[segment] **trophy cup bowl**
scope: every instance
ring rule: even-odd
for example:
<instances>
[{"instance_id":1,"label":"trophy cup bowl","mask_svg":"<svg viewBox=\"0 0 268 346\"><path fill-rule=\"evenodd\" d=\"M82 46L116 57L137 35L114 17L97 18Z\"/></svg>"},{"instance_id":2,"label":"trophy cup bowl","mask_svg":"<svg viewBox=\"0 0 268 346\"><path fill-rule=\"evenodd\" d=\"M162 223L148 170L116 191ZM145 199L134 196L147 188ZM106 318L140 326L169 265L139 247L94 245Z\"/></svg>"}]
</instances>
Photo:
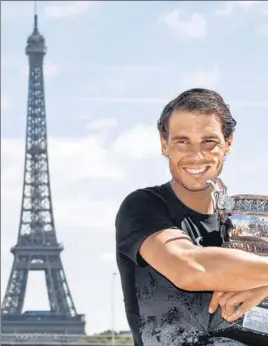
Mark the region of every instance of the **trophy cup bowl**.
<instances>
[{"instance_id":1,"label":"trophy cup bowl","mask_svg":"<svg viewBox=\"0 0 268 346\"><path fill-rule=\"evenodd\" d=\"M223 246L229 248L236 248L263 256L268 256L268 195L257 195L251 194L228 196L226 187L220 178L215 178L207 182L213 186L212 196L215 210L218 213L221 223L227 226L229 218L230 222L228 228L228 241L225 241Z\"/></svg>"},{"instance_id":2,"label":"trophy cup bowl","mask_svg":"<svg viewBox=\"0 0 268 346\"><path fill-rule=\"evenodd\" d=\"M234 206L231 212L228 213L234 227L229 234L230 239L225 245L225 247L236 248L263 256L268 256L268 196L248 194L249 195L236 195L231 197L234 201Z\"/></svg>"}]
</instances>

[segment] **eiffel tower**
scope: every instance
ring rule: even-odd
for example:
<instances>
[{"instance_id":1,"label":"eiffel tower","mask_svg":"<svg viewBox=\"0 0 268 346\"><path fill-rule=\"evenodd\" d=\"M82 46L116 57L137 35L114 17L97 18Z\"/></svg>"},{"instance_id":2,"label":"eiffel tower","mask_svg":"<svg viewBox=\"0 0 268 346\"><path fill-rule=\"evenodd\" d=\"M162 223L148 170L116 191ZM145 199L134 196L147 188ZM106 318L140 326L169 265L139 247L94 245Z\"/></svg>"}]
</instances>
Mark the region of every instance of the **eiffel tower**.
<instances>
[{"instance_id":1,"label":"eiffel tower","mask_svg":"<svg viewBox=\"0 0 268 346\"><path fill-rule=\"evenodd\" d=\"M26 143L22 202L17 243L11 250L14 257L14 261L1 308L1 329L2 334L11 333L22 334L26 333L31 334L39 333L56 334L85 334L85 326L84 315L77 314L61 261L60 254L63 249L57 239L53 214L49 173L47 142L47 133L43 73L43 59L46 53L46 47L44 37L39 33L37 13L35 9L34 20L34 29L32 34L28 37L26 51L29 61L29 86L28 93ZM29 271L43 271L45 275L50 307L49 311L22 311L25 298L26 288Z\"/></svg>"}]
</instances>

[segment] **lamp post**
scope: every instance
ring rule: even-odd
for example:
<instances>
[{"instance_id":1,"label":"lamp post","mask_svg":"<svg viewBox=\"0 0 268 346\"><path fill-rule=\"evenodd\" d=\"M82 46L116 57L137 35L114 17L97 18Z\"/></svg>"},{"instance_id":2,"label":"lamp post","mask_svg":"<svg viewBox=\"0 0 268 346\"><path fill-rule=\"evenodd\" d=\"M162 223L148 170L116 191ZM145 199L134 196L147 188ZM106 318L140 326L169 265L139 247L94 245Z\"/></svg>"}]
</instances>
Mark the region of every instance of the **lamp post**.
<instances>
[{"instance_id":1,"label":"lamp post","mask_svg":"<svg viewBox=\"0 0 268 346\"><path fill-rule=\"evenodd\" d=\"M114 319L115 311L115 293L114 295L115 287L115 279L117 274L115 273L113 273L112 278L112 291L111 308L111 325L112 339L111 341L113 346L115 346L115 338L114 327L114 323L115 317Z\"/></svg>"}]
</instances>

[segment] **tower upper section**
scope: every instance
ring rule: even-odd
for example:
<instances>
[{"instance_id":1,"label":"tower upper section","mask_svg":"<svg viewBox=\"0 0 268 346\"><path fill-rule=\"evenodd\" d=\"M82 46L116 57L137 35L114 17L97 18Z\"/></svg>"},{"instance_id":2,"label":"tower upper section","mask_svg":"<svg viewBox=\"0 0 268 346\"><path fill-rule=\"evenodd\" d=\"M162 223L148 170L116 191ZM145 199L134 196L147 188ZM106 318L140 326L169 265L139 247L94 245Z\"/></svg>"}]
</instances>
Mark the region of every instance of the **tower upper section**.
<instances>
[{"instance_id":1,"label":"tower upper section","mask_svg":"<svg viewBox=\"0 0 268 346\"><path fill-rule=\"evenodd\" d=\"M34 28L33 33L29 36L27 40L26 53L29 57L29 62L39 60L40 62L40 58L42 62L43 58L43 57L46 53L47 47L46 49L45 41L44 37L39 33L38 26L38 17L36 13L34 16Z\"/></svg>"}]
</instances>

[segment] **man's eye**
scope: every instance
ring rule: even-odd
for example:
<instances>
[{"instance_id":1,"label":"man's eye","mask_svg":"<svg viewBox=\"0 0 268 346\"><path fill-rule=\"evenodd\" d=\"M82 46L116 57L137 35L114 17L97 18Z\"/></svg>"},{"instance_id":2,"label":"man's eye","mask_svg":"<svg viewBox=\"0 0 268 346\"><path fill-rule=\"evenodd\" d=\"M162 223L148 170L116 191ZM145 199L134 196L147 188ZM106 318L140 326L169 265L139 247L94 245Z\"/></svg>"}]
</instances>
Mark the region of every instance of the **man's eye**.
<instances>
[{"instance_id":1,"label":"man's eye","mask_svg":"<svg viewBox=\"0 0 268 346\"><path fill-rule=\"evenodd\" d=\"M204 142L205 145L210 146L216 146L217 144L218 143L214 140L210 139L206 140Z\"/></svg>"}]
</instances>

